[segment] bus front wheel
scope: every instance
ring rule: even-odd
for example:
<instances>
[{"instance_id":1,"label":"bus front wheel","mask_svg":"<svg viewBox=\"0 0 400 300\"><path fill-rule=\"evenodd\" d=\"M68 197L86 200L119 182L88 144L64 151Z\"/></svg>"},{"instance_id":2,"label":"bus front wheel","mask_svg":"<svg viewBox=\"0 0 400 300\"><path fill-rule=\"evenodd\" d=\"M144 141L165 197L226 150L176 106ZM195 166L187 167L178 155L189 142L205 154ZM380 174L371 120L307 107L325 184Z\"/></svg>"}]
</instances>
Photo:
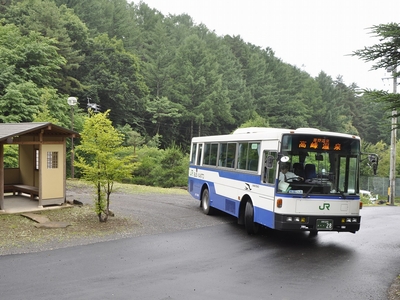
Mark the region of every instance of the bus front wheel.
<instances>
[{"instance_id":1,"label":"bus front wheel","mask_svg":"<svg viewBox=\"0 0 400 300\"><path fill-rule=\"evenodd\" d=\"M212 214L213 209L210 205L210 200L209 193L208 189L204 189L202 194L201 205L202 209L204 214L208 215Z\"/></svg>"},{"instance_id":2,"label":"bus front wheel","mask_svg":"<svg viewBox=\"0 0 400 300\"><path fill-rule=\"evenodd\" d=\"M248 234L252 235L257 233L259 229L259 224L254 222L254 208L251 201L247 201L245 208L245 219L244 217L245 228Z\"/></svg>"}]
</instances>

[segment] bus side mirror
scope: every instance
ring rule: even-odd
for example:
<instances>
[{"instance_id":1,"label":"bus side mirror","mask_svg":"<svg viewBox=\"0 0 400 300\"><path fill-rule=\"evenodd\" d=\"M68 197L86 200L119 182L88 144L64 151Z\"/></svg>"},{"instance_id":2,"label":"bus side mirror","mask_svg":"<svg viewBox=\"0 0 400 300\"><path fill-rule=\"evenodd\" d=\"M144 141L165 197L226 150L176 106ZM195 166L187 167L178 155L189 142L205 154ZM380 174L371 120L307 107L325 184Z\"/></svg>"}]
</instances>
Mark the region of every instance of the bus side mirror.
<instances>
[{"instance_id":1,"label":"bus side mirror","mask_svg":"<svg viewBox=\"0 0 400 300\"><path fill-rule=\"evenodd\" d=\"M377 173L378 162L379 160L378 155L374 154L370 154L368 155L368 159L370 163L370 164L372 167L374 175L378 174Z\"/></svg>"},{"instance_id":2,"label":"bus side mirror","mask_svg":"<svg viewBox=\"0 0 400 300\"><path fill-rule=\"evenodd\" d=\"M273 168L274 162L274 156L270 155L268 155L266 161L266 165L267 169L269 169Z\"/></svg>"}]
</instances>

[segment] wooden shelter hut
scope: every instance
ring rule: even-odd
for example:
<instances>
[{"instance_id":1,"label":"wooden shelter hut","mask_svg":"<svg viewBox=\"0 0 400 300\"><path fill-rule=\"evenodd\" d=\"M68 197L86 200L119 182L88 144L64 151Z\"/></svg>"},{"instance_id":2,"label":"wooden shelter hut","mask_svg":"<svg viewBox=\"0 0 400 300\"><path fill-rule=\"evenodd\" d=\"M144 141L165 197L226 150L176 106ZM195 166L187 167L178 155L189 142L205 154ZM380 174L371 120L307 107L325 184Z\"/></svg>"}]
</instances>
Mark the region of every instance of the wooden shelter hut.
<instances>
[{"instance_id":1,"label":"wooden shelter hut","mask_svg":"<svg viewBox=\"0 0 400 300\"><path fill-rule=\"evenodd\" d=\"M27 196L27 200L37 200L39 208L49 205L61 204L65 202L66 198L66 142L67 138L71 138L80 137L77 132L46 122L32 123L0 123L0 211L5 212L4 201L5 194L9 193ZM5 145L18 145L18 167L14 168L8 168L4 166L4 151Z\"/></svg>"}]
</instances>

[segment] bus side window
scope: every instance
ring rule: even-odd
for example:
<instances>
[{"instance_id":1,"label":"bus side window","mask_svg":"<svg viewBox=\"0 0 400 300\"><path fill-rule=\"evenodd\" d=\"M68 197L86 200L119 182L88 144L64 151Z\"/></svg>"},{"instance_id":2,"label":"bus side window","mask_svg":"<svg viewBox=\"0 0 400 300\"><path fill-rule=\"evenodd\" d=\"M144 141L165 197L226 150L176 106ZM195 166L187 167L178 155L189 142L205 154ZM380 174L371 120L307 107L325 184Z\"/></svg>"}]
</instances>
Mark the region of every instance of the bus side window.
<instances>
[{"instance_id":1,"label":"bus side window","mask_svg":"<svg viewBox=\"0 0 400 300\"><path fill-rule=\"evenodd\" d=\"M195 163L196 159L196 154L197 146L196 148L197 144L195 143L192 144L192 149L190 163L193 164Z\"/></svg>"},{"instance_id":2,"label":"bus side window","mask_svg":"<svg viewBox=\"0 0 400 300\"><path fill-rule=\"evenodd\" d=\"M224 167L226 167L226 157L227 147L227 143L222 143L220 144L219 161L219 166Z\"/></svg>"},{"instance_id":3,"label":"bus side window","mask_svg":"<svg viewBox=\"0 0 400 300\"><path fill-rule=\"evenodd\" d=\"M226 167L231 168L235 168L236 150L236 143L228 143L227 156L227 162Z\"/></svg>"},{"instance_id":4,"label":"bus side window","mask_svg":"<svg viewBox=\"0 0 400 300\"><path fill-rule=\"evenodd\" d=\"M238 154L238 161L237 168L240 169L246 170L247 169L248 151L249 147L249 143L245 142L246 143L239 143Z\"/></svg>"},{"instance_id":5,"label":"bus side window","mask_svg":"<svg viewBox=\"0 0 400 300\"><path fill-rule=\"evenodd\" d=\"M214 144L206 143L204 145L204 152L203 165L207 165L216 166L217 155L218 151L218 144Z\"/></svg>"},{"instance_id":6,"label":"bus side window","mask_svg":"<svg viewBox=\"0 0 400 300\"><path fill-rule=\"evenodd\" d=\"M258 170L259 158L259 150L260 144L258 143L251 143L249 147L249 160L247 168L249 170L256 171Z\"/></svg>"},{"instance_id":7,"label":"bus side window","mask_svg":"<svg viewBox=\"0 0 400 300\"><path fill-rule=\"evenodd\" d=\"M216 166L218 150L218 144L211 144L210 157L210 165Z\"/></svg>"},{"instance_id":8,"label":"bus side window","mask_svg":"<svg viewBox=\"0 0 400 300\"><path fill-rule=\"evenodd\" d=\"M202 154L203 144L198 144L198 150L197 157L197 161L196 165L201 165L201 160Z\"/></svg>"},{"instance_id":9,"label":"bus side window","mask_svg":"<svg viewBox=\"0 0 400 300\"><path fill-rule=\"evenodd\" d=\"M210 150L210 145L209 143L206 143L205 142L204 147L203 163L201 164L205 165L208 165L209 164Z\"/></svg>"}]
</instances>

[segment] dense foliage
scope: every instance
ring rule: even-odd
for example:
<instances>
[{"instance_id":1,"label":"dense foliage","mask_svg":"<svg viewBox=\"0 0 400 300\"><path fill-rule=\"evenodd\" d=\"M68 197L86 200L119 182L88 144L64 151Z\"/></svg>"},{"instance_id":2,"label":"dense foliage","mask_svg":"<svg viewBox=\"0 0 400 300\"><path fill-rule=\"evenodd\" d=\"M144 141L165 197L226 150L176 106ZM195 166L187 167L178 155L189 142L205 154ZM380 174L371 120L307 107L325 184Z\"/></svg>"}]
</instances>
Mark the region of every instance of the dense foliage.
<instances>
[{"instance_id":1,"label":"dense foliage","mask_svg":"<svg viewBox=\"0 0 400 300\"><path fill-rule=\"evenodd\" d=\"M295 66L284 63L271 48L263 48L246 42L239 36L218 36L203 24L195 24L189 15L164 15L142 2L122 0L9 0L0 2L0 122L18 122L49 119L67 128L71 126L81 132L88 103L97 103L102 111L110 110L110 119L115 127L125 135L124 142L134 148L139 158L143 155L142 170L136 170L137 181L148 184L159 184L160 180L156 178L150 183L143 174L164 172L183 167L170 163L181 149L186 154L192 136L229 133L244 124L264 124L274 127L316 127L320 129L357 134L371 147L380 143L387 145L390 140L390 113L385 105L372 97L357 94L358 87L356 83L347 86L340 75L334 78L322 71L314 78ZM65 102L68 96L77 96L80 105L74 110L75 122L71 125L69 105ZM170 185L179 181L170 174L165 174L164 185ZM158 161L152 147L164 152L162 161ZM159 170L144 166L151 165L152 159L163 166ZM396 32L400 32L396 27L389 27ZM398 46L400 41L395 40L393 45Z\"/></svg>"}]
</instances>

